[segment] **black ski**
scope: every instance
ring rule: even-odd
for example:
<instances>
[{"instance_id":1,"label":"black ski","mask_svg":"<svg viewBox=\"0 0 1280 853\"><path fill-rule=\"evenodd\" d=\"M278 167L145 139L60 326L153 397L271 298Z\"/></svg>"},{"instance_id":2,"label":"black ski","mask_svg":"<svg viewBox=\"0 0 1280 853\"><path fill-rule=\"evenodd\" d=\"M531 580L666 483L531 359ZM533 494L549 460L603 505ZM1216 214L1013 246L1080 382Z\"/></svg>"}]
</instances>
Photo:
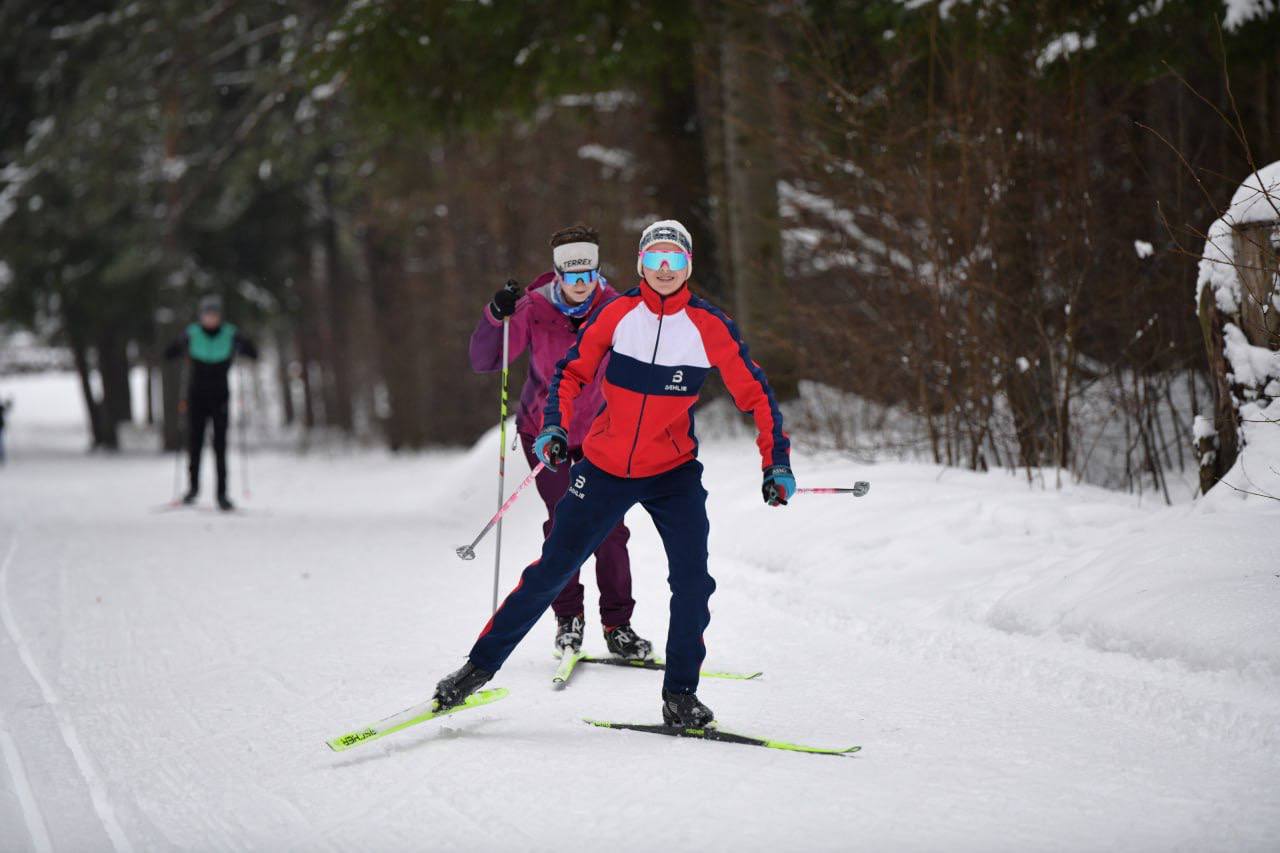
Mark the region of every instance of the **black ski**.
<instances>
[{"instance_id":1,"label":"black ski","mask_svg":"<svg viewBox=\"0 0 1280 853\"><path fill-rule=\"evenodd\" d=\"M621 667L662 671L666 669L665 661L659 658L639 659L628 659L609 656L600 657L589 655L583 655L579 661L583 663L603 664ZM741 680L753 680L759 678L763 675L761 671L746 673L702 670L699 675L706 677Z\"/></svg>"},{"instance_id":2,"label":"black ski","mask_svg":"<svg viewBox=\"0 0 1280 853\"><path fill-rule=\"evenodd\" d=\"M829 755L841 755L854 753L860 751L861 747L833 748L814 747L782 741L748 736L722 730L713 725L705 728L697 728L650 724L626 723L585 719L587 723L598 727L678 737L754 746L790 751Z\"/></svg>"}]
</instances>

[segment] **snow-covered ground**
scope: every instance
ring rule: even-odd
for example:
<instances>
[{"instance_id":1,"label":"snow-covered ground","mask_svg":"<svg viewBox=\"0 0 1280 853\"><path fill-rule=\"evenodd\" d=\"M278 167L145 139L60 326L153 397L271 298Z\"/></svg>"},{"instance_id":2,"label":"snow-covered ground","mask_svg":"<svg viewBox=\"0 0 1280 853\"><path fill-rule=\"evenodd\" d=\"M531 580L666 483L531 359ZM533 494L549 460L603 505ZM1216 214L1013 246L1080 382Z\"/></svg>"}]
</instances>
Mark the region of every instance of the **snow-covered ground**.
<instances>
[{"instance_id":1,"label":"snow-covered ground","mask_svg":"<svg viewBox=\"0 0 1280 853\"><path fill-rule=\"evenodd\" d=\"M865 499L811 497L774 511L761 504L753 446L728 438L704 444L716 579L708 665L767 672L760 682L704 682L700 693L728 728L811 743L864 746L856 757L830 758L596 730L582 716L657 721L659 675L606 668L580 669L565 692L551 690L551 620L547 616L494 682L512 690L506 701L334 755L324 739L428 697L435 679L456 666L488 615L493 543L467 564L454 555L491 513L493 436L468 453L254 455L247 513L150 512L170 497L174 460L150 452L87 457L72 378L42 376L0 382L0 396L15 395L7 465L0 475L0 849L513 850L1275 850L1280 836L1280 503L1235 495L1169 508L1092 488L1031 489L1018 477L900 463L860 466L831 457L796 456L802 486L874 481ZM665 632L664 556L647 517L631 514L638 629L659 641ZM530 496L518 502L504 533L506 584L537 550L541 506ZM588 647L604 648L593 616Z\"/></svg>"}]
</instances>

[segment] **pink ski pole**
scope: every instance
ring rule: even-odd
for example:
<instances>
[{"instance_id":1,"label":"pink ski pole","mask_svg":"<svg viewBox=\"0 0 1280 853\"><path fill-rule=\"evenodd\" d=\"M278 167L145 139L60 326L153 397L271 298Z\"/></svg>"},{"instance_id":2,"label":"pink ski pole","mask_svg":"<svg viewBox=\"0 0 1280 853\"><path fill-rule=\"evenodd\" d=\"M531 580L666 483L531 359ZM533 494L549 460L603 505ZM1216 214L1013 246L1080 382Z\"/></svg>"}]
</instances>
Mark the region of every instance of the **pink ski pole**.
<instances>
[{"instance_id":1,"label":"pink ski pole","mask_svg":"<svg viewBox=\"0 0 1280 853\"><path fill-rule=\"evenodd\" d=\"M871 487L869 481L857 481L852 488L835 488L831 487L809 488L798 488L795 494L835 495L833 494L850 494L856 497L860 497L866 495Z\"/></svg>"},{"instance_id":2,"label":"pink ski pole","mask_svg":"<svg viewBox=\"0 0 1280 853\"><path fill-rule=\"evenodd\" d=\"M545 463L539 462L522 482L515 489L498 510L471 544L457 547L455 553L463 560L470 560L475 558L474 548L502 518L508 511L522 491L528 486L545 467Z\"/></svg>"}]
</instances>

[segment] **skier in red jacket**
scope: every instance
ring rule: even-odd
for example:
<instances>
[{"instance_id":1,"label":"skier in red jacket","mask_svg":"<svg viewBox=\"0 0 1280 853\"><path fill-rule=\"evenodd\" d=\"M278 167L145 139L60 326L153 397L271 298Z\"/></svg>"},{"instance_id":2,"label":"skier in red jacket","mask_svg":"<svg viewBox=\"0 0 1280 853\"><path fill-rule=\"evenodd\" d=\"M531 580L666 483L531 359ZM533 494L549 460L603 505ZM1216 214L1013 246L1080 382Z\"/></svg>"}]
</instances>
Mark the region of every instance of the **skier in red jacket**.
<instances>
[{"instance_id":1,"label":"skier in red jacket","mask_svg":"<svg viewBox=\"0 0 1280 853\"><path fill-rule=\"evenodd\" d=\"M775 398L761 369L751 359L733 321L709 303L691 294L687 283L692 270L692 237L678 221L653 222L641 235L637 265L641 285L606 304L583 329L576 343L559 364L549 389L542 430L534 443L534 455L552 468L568 463L569 437L564 425L572 422L576 402L608 355L602 388L605 402L582 445L583 459L570 469L571 486L555 510L555 519L539 559L525 569L520 580L481 633L462 668L438 682L435 695L439 708L452 707L489 681L578 568L631 506L640 503L653 519L667 551L671 597L662 711L667 725L701 727L711 722L715 715L695 696L705 651L702 635L710 620L708 601L716 586L708 571L706 496L690 410L709 371L716 367L739 408L755 417L763 472L762 495L769 506L783 505L795 493L796 482L789 465L789 442Z\"/></svg>"},{"instance_id":2,"label":"skier in red jacket","mask_svg":"<svg viewBox=\"0 0 1280 853\"><path fill-rule=\"evenodd\" d=\"M537 464L532 445L542 428L549 387L558 363L572 347L580 330L616 293L599 272L598 233L593 229L579 225L558 230L551 238L553 269L535 278L523 296L505 288L497 292L482 313L470 341L470 363L476 372L491 372L501 369L503 320L509 324L509 359L513 361L528 348L530 355L528 377L522 389L516 422L521 445L531 467ZM646 659L652 655L652 642L639 636L630 624L634 608L626 526L620 519L595 549L597 586L600 594L600 616L609 653L625 659ZM558 656L566 649L580 652L585 624L584 588L575 572L551 605L557 620L555 647ZM563 422L568 442L568 460L574 463L583 458L581 447L593 418L604 402L598 378L583 385L575 417ZM569 466L543 469L535 483L549 513L544 526L544 537L551 532L555 508L570 486Z\"/></svg>"}]
</instances>

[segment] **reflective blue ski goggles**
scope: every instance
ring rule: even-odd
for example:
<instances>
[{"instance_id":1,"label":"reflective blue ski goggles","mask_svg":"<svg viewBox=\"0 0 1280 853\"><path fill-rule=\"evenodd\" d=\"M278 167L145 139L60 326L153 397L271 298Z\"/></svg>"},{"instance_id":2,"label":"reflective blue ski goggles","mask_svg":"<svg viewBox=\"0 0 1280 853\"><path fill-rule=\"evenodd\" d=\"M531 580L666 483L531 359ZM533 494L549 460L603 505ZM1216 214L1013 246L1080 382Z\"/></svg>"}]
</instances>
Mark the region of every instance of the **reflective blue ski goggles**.
<instances>
[{"instance_id":1,"label":"reflective blue ski goggles","mask_svg":"<svg viewBox=\"0 0 1280 853\"><path fill-rule=\"evenodd\" d=\"M642 265L649 270L659 270L665 261L672 271L684 270L688 265L691 255L683 251L646 251L640 253Z\"/></svg>"},{"instance_id":2,"label":"reflective blue ski goggles","mask_svg":"<svg viewBox=\"0 0 1280 853\"><path fill-rule=\"evenodd\" d=\"M562 282L566 284L594 283L598 281L599 277L599 270L589 270L585 271L577 271L573 272L557 271Z\"/></svg>"}]
</instances>

